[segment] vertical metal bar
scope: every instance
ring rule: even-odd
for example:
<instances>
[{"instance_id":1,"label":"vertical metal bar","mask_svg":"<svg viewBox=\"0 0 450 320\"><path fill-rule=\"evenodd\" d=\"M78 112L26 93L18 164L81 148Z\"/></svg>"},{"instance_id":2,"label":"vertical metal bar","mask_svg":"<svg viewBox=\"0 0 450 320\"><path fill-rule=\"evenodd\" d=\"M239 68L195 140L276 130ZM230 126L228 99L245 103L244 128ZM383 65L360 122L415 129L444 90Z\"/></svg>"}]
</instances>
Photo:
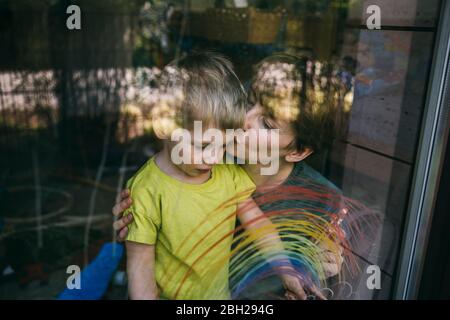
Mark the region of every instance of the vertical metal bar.
<instances>
[{"instance_id":1,"label":"vertical metal bar","mask_svg":"<svg viewBox=\"0 0 450 320\"><path fill-rule=\"evenodd\" d=\"M443 1L436 37L434 52L426 102L423 117L421 136L419 142L408 213L406 218L405 229L403 236L396 282L393 295L395 299L417 299L418 291L426 250L433 212L435 199L439 183L440 172L445 150L446 140L445 134L448 123L449 105L444 102L444 92L448 84L448 70L450 50L450 1Z\"/></svg>"}]
</instances>

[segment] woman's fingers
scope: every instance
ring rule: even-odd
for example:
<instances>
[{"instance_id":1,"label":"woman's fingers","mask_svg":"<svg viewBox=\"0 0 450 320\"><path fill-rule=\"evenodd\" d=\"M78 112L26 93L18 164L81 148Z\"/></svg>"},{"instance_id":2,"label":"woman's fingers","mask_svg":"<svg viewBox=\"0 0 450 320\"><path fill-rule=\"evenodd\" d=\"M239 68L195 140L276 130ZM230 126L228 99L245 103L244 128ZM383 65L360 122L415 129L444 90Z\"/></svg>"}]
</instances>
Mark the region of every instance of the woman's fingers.
<instances>
[{"instance_id":1,"label":"woman's fingers","mask_svg":"<svg viewBox=\"0 0 450 320\"><path fill-rule=\"evenodd\" d=\"M301 285L300 286L289 290L286 294L286 297L290 300L306 300L307 298L307 296ZM293 290L295 291L292 291Z\"/></svg>"},{"instance_id":2,"label":"woman's fingers","mask_svg":"<svg viewBox=\"0 0 450 320\"><path fill-rule=\"evenodd\" d=\"M119 219L113 223L113 226L114 230L118 231L122 229L132 222L133 218L132 214L129 214Z\"/></svg>"},{"instance_id":3,"label":"woman's fingers","mask_svg":"<svg viewBox=\"0 0 450 320\"><path fill-rule=\"evenodd\" d=\"M115 205L114 206L112 210L113 215L116 216L116 217L121 215L124 211L130 207L132 203L132 199L129 197L127 198L126 198Z\"/></svg>"},{"instance_id":4,"label":"woman's fingers","mask_svg":"<svg viewBox=\"0 0 450 320\"><path fill-rule=\"evenodd\" d=\"M322 300L327 300L326 298L320 290L314 285L313 285L309 287L309 290L317 299Z\"/></svg>"},{"instance_id":5,"label":"woman's fingers","mask_svg":"<svg viewBox=\"0 0 450 320\"><path fill-rule=\"evenodd\" d=\"M340 273L341 267L341 265L336 263L323 263L322 267L323 269L325 278L329 278L335 276L339 273Z\"/></svg>"},{"instance_id":6,"label":"woman's fingers","mask_svg":"<svg viewBox=\"0 0 450 320\"><path fill-rule=\"evenodd\" d=\"M113 208L113 213L116 215L121 213L120 210L124 210L131 204L130 191L129 189L123 189L120 194L120 198L117 202L115 206L116 207L118 208L116 210L115 213ZM125 207L125 208L123 207L124 205Z\"/></svg>"},{"instance_id":7,"label":"woman's fingers","mask_svg":"<svg viewBox=\"0 0 450 320\"><path fill-rule=\"evenodd\" d=\"M297 300L297 299L296 295L290 292L286 292L285 294L285 298L288 300Z\"/></svg>"},{"instance_id":8,"label":"woman's fingers","mask_svg":"<svg viewBox=\"0 0 450 320\"><path fill-rule=\"evenodd\" d=\"M322 266L324 273L324 277L327 278L334 276L341 272L341 269L343 262L344 259L341 252L334 252L326 250L320 253L320 258Z\"/></svg>"},{"instance_id":9,"label":"woman's fingers","mask_svg":"<svg viewBox=\"0 0 450 320\"><path fill-rule=\"evenodd\" d=\"M306 300L307 296L303 288L303 282L297 277L296 277L289 275L285 275L283 280L285 289L286 290L285 295L286 298L290 300Z\"/></svg>"},{"instance_id":10,"label":"woman's fingers","mask_svg":"<svg viewBox=\"0 0 450 320\"><path fill-rule=\"evenodd\" d=\"M124 189L120 194L120 201L113 206L112 212L115 217L121 217L113 223L113 228L117 233L118 241L124 241L128 233L127 225L131 223L133 219L133 215L131 213L123 217L122 216L123 212L131 206L132 202L129 189Z\"/></svg>"},{"instance_id":11,"label":"woman's fingers","mask_svg":"<svg viewBox=\"0 0 450 320\"><path fill-rule=\"evenodd\" d=\"M124 189L123 191L122 189L120 196L121 196L121 200L122 200L129 197L130 195L130 190L128 189Z\"/></svg>"},{"instance_id":12,"label":"woman's fingers","mask_svg":"<svg viewBox=\"0 0 450 320\"><path fill-rule=\"evenodd\" d=\"M117 236L119 242L123 242L126 238L128 234L128 227L125 226L125 227L120 230Z\"/></svg>"}]
</instances>

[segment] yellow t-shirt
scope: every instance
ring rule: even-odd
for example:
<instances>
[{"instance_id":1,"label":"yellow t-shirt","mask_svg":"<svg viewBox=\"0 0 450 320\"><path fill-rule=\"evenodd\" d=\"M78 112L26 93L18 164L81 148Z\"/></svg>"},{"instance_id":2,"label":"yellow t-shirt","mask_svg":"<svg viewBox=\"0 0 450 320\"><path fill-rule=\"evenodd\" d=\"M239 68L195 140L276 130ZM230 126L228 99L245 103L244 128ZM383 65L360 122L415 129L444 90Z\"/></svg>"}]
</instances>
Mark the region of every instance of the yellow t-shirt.
<instances>
[{"instance_id":1,"label":"yellow t-shirt","mask_svg":"<svg viewBox=\"0 0 450 320\"><path fill-rule=\"evenodd\" d=\"M153 157L127 182L127 187L130 188L133 204L126 213L133 211L134 221L129 227L129 232L126 240L155 246L155 277L162 298L171 299L229 299L228 278L228 266L235 221L237 203L250 196L256 186L242 168L237 165L220 164L213 167L211 178L203 184L198 185L184 183L166 174L158 168Z\"/></svg>"}]
</instances>

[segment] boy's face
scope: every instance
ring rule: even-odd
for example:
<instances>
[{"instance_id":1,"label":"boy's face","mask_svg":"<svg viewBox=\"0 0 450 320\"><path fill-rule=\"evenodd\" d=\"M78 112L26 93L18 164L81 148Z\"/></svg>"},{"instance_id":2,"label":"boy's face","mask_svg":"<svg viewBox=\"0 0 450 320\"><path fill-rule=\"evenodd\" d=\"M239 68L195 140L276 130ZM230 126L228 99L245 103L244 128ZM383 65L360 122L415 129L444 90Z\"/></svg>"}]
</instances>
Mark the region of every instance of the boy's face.
<instances>
[{"instance_id":1,"label":"boy's face","mask_svg":"<svg viewBox=\"0 0 450 320\"><path fill-rule=\"evenodd\" d=\"M170 152L184 159L181 164L174 164L187 175L193 177L198 177L204 175L209 175L214 165L222 161L226 145L228 143L225 131L210 127L205 129L203 129L201 133L190 130L186 138L183 138L182 145L183 143L183 148L174 149L177 143L170 141ZM207 134L212 132L214 134Z\"/></svg>"}]
</instances>

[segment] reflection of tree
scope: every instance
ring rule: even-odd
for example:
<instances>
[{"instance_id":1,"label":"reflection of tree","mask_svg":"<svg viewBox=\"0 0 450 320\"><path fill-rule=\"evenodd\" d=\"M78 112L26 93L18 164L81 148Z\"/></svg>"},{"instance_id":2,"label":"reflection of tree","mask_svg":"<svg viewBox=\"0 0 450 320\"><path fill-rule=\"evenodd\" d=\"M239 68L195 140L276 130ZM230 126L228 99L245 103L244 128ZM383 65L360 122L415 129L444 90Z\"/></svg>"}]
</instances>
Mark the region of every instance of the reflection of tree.
<instances>
[{"instance_id":1,"label":"reflection of tree","mask_svg":"<svg viewBox=\"0 0 450 320\"><path fill-rule=\"evenodd\" d=\"M169 54L171 49L169 35L168 23L173 11L172 5L165 1L156 1L146 1L139 11L138 28L139 32L137 33L133 56L133 65L138 66L144 65L146 66L155 65L161 67L163 63L163 54Z\"/></svg>"},{"instance_id":2,"label":"reflection of tree","mask_svg":"<svg viewBox=\"0 0 450 320\"><path fill-rule=\"evenodd\" d=\"M0 157L1 166L5 169L0 172L1 184L8 186L7 193L0 194L9 200L17 194L21 207L3 200L2 210L17 218L23 210L25 216L36 217L39 223L30 223L31 230L16 235L10 242L17 243L26 236L34 239L36 229L40 242L32 241L30 246L39 262L46 261L44 255L50 252L48 261L54 266L56 259L67 252L53 252L48 247L57 242L66 251L74 252L61 245L61 241L69 232L53 229L87 225L83 229L72 233L83 236L84 246L89 249L94 243L97 234L90 229L98 221L107 221L106 231L110 233L109 214L101 217L103 201L111 204L114 188L105 193L105 168L123 154L123 145L119 148L113 139L122 113L131 114L141 108L132 106L142 87L136 88L136 70L132 70L132 57L136 36L136 23L142 0L105 0L99 1L81 0L76 2L82 9L82 31L68 31L65 25L67 15L65 10L72 1L64 0L0 0L0 41L2 47L0 54L0 152L8 157ZM65 212L59 211L60 198L53 197L53 190L67 193L73 201L63 207ZM22 264L29 264L28 251L12 251L11 257L25 258ZM48 212L59 212L64 214L46 219ZM6 221L12 229L17 228L17 221ZM134 127L134 136L143 134ZM43 244L42 250L36 249L36 243ZM83 245L81 241L72 248L76 249ZM87 183L91 188L81 188ZM56 236L57 241L48 240ZM123 161L124 168L129 164Z\"/></svg>"},{"instance_id":3,"label":"reflection of tree","mask_svg":"<svg viewBox=\"0 0 450 320\"><path fill-rule=\"evenodd\" d=\"M64 154L69 161L78 161L80 154L101 143L107 123L111 124L111 134L115 133L122 109L126 115L137 111L132 106L134 102L129 96L130 90L135 84L136 72L131 69L133 52L137 39L137 25L141 7L145 4L145 0L115 0L95 1L81 0L76 3L82 8L82 31L70 31L65 27L66 9L71 2L65 0L9 1L0 2L2 24L5 28L0 32L0 36L6 52L12 52L16 55L2 53L0 80L1 127L3 131L9 132L11 137L18 138L17 130L40 129L51 128L53 138L58 139L60 148L58 152ZM10 146L14 142L9 140Z\"/></svg>"},{"instance_id":4,"label":"reflection of tree","mask_svg":"<svg viewBox=\"0 0 450 320\"><path fill-rule=\"evenodd\" d=\"M326 63L305 58L295 58L295 56L280 54L276 54L265 59L258 65L252 86L251 100L256 99L264 108L264 112L272 118L290 123L302 121L302 123L298 129L298 135L305 138L313 135L315 142L314 149L319 150L330 144L336 133L340 133L343 129L343 117L350 109L353 99L351 74L349 83L337 66L331 63Z\"/></svg>"}]
</instances>

